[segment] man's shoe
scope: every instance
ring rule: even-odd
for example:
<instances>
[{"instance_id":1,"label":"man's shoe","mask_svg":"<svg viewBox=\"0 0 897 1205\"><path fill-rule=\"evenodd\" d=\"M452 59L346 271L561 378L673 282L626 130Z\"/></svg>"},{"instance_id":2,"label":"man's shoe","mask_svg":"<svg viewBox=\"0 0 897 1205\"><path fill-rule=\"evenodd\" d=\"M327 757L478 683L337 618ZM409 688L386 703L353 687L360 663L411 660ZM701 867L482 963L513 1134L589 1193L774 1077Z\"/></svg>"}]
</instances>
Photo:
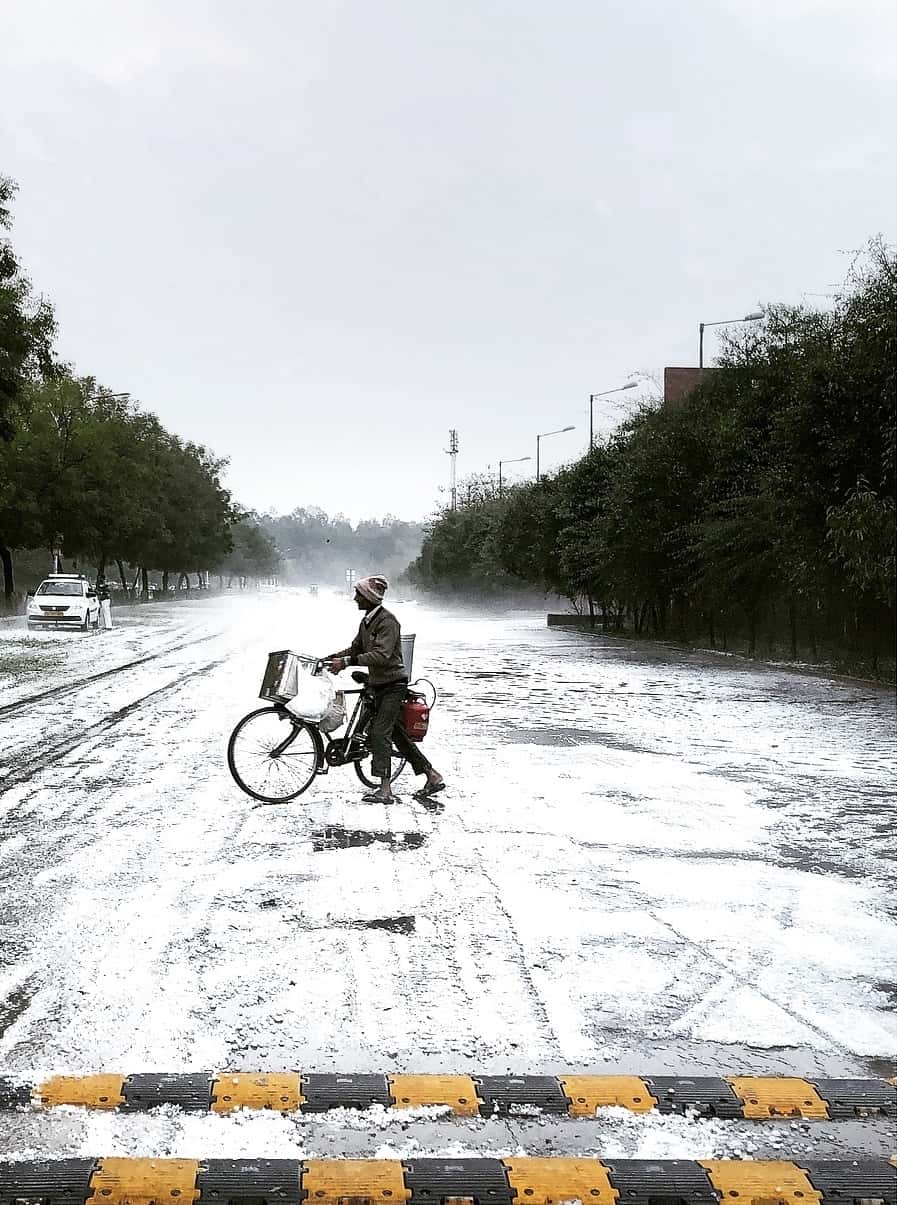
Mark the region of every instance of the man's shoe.
<instances>
[{"instance_id":1,"label":"man's shoe","mask_svg":"<svg viewBox=\"0 0 897 1205\"><path fill-rule=\"evenodd\" d=\"M446 789L446 785L444 781L436 783L428 783L420 790L413 793L413 798L422 802L431 798Z\"/></svg>"}]
</instances>

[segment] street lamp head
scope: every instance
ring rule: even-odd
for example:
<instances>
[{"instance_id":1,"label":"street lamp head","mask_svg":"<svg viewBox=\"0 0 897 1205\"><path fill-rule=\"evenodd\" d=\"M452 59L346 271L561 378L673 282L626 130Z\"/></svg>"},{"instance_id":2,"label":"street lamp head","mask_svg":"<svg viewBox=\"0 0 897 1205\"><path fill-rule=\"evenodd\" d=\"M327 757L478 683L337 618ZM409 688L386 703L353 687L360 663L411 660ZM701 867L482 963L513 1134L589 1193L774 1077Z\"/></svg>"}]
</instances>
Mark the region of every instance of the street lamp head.
<instances>
[{"instance_id":1,"label":"street lamp head","mask_svg":"<svg viewBox=\"0 0 897 1205\"><path fill-rule=\"evenodd\" d=\"M639 384L637 380L633 380L628 382L621 387L621 390L627 390L635 387Z\"/></svg>"},{"instance_id":2,"label":"street lamp head","mask_svg":"<svg viewBox=\"0 0 897 1205\"><path fill-rule=\"evenodd\" d=\"M754 312L747 314L742 321L748 321L759 320L765 317L764 311L762 308Z\"/></svg>"},{"instance_id":3,"label":"street lamp head","mask_svg":"<svg viewBox=\"0 0 897 1205\"><path fill-rule=\"evenodd\" d=\"M572 431L576 428L573 426L568 426L562 429L561 428L561 433L565 433L571 431Z\"/></svg>"}]
</instances>

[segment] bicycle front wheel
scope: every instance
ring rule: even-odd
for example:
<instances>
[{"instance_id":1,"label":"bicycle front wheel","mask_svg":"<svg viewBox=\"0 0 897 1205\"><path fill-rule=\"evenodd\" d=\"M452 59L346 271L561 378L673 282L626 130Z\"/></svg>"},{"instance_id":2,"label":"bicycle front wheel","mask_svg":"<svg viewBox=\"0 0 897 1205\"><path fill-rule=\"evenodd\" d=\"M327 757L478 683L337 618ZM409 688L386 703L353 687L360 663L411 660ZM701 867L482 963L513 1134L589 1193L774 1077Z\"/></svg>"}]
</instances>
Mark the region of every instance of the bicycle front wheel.
<instances>
[{"instance_id":1,"label":"bicycle front wheel","mask_svg":"<svg viewBox=\"0 0 897 1205\"><path fill-rule=\"evenodd\" d=\"M280 707L265 707L250 713L237 724L230 737L227 749L227 760L230 773L239 787L253 798L265 803L286 803L307 790L321 766L323 758L323 742L316 728Z\"/></svg>"}]
</instances>

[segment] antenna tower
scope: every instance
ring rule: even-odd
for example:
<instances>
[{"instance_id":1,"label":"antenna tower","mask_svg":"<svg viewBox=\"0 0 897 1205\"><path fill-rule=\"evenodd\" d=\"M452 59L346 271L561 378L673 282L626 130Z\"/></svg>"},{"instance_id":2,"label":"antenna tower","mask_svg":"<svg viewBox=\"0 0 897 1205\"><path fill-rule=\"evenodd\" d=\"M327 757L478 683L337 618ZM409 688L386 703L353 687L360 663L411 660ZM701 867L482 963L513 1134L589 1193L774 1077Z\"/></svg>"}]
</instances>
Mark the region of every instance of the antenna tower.
<instances>
[{"instance_id":1,"label":"antenna tower","mask_svg":"<svg viewBox=\"0 0 897 1205\"><path fill-rule=\"evenodd\" d=\"M450 429L449 434L449 447L446 451L450 458L451 465L450 472L451 511L457 510L457 457L459 450L459 441L457 429Z\"/></svg>"}]
</instances>

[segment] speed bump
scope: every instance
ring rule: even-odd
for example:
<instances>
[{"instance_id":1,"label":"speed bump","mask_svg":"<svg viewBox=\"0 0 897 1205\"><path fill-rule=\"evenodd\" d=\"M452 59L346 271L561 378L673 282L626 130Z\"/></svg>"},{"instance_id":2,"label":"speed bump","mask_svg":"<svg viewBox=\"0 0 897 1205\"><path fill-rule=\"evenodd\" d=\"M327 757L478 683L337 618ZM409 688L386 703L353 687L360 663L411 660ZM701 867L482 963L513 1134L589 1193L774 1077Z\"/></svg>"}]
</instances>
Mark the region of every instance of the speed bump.
<instances>
[{"instance_id":1,"label":"speed bump","mask_svg":"<svg viewBox=\"0 0 897 1205\"><path fill-rule=\"evenodd\" d=\"M58 1076L45 1081L39 1088L41 1103L48 1107L67 1105L103 1110L113 1110L124 1104L123 1086L125 1077L113 1075L93 1075L78 1077Z\"/></svg>"},{"instance_id":2,"label":"speed bump","mask_svg":"<svg viewBox=\"0 0 897 1205\"><path fill-rule=\"evenodd\" d=\"M95 1200L110 1205L159 1205L163 1202L175 1202L179 1205L191 1205L199 1193L197 1182L199 1164L196 1160L162 1159L105 1158L98 1161L98 1166L91 1179L91 1187Z\"/></svg>"},{"instance_id":3,"label":"speed bump","mask_svg":"<svg viewBox=\"0 0 897 1205\"><path fill-rule=\"evenodd\" d=\"M626 1160L510 1157L385 1160L148 1159L106 1158L0 1163L0 1204L91 1205L236 1205L403 1205L448 1205L461 1200L476 1205L560 1205L652 1205L683 1202L688 1205L840 1205L861 1201L866 1205L897 1205L897 1166L883 1159L819 1161L691 1160Z\"/></svg>"},{"instance_id":4,"label":"speed bump","mask_svg":"<svg viewBox=\"0 0 897 1205\"><path fill-rule=\"evenodd\" d=\"M557 1075L432 1075L287 1072L146 1073L126 1075L58 1076L33 1085L0 1078L0 1108L72 1106L142 1112L164 1104L190 1111L223 1113L243 1109L265 1109L287 1113L320 1113L335 1109L365 1110L374 1106L391 1109L439 1106L456 1117L508 1115L536 1111L561 1117L588 1118L604 1107L622 1107L638 1113L657 1111L731 1120L796 1118L833 1121L876 1116L897 1118L897 1086L886 1079L836 1079L747 1076L583 1075L568 1072Z\"/></svg>"},{"instance_id":5,"label":"speed bump","mask_svg":"<svg viewBox=\"0 0 897 1205\"><path fill-rule=\"evenodd\" d=\"M814 1188L804 1170L792 1162L784 1161L743 1162L738 1166L732 1161L702 1161L701 1164L707 1172L712 1184L724 1198L745 1197L754 1202L774 1202L778 1205L817 1205L822 1199L822 1193Z\"/></svg>"},{"instance_id":6,"label":"speed bump","mask_svg":"<svg viewBox=\"0 0 897 1205\"><path fill-rule=\"evenodd\" d=\"M476 1086L469 1076L411 1075L390 1075L388 1079L392 1105L401 1110L415 1107L446 1106L457 1116L478 1116L479 1104Z\"/></svg>"},{"instance_id":7,"label":"speed bump","mask_svg":"<svg viewBox=\"0 0 897 1205\"><path fill-rule=\"evenodd\" d=\"M548 1158L524 1157L504 1160L510 1186L515 1192L518 1203L528 1202L532 1205L554 1205L558 1202L578 1201L593 1202L597 1205L614 1205L620 1194L610 1181L607 1169L599 1159Z\"/></svg>"},{"instance_id":8,"label":"speed bump","mask_svg":"<svg viewBox=\"0 0 897 1205\"><path fill-rule=\"evenodd\" d=\"M733 1077L730 1082L734 1090L743 1100L744 1117L754 1119L783 1116L816 1119L829 1119L828 1103L822 1099L813 1085L806 1080L795 1078L748 1077Z\"/></svg>"},{"instance_id":9,"label":"speed bump","mask_svg":"<svg viewBox=\"0 0 897 1205\"><path fill-rule=\"evenodd\" d=\"M634 1112L649 1112L657 1108L658 1103L643 1079L635 1076L610 1076L573 1075L560 1077L559 1083L567 1099L569 1115L575 1117L593 1117L599 1107L622 1107Z\"/></svg>"},{"instance_id":10,"label":"speed bump","mask_svg":"<svg viewBox=\"0 0 897 1205\"><path fill-rule=\"evenodd\" d=\"M403 1205L412 1196L405 1184L402 1163L390 1160L310 1160L305 1162L301 1182L307 1201L316 1205L344 1205L347 1201L357 1205Z\"/></svg>"},{"instance_id":11,"label":"speed bump","mask_svg":"<svg viewBox=\"0 0 897 1205\"><path fill-rule=\"evenodd\" d=\"M211 1108L213 1112L223 1113L244 1109L268 1109L283 1112L294 1112L300 1109L302 1101L299 1073L272 1075L245 1073L235 1073L217 1078L213 1081L211 1095Z\"/></svg>"}]
</instances>

